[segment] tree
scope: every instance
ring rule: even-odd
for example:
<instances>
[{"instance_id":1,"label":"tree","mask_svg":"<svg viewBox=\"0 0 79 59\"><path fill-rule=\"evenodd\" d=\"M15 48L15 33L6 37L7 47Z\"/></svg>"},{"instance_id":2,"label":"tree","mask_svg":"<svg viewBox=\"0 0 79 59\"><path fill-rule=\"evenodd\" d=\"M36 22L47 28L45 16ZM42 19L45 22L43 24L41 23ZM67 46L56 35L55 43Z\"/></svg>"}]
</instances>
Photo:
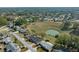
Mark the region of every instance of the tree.
<instances>
[{"instance_id":1,"label":"tree","mask_svg":"<svg viewBox=\"0 0 79 59\"><path fill-rule=\"evenodd\" d=\"M34 22L38 20L39 18L34 16L33 18L32 16L32 22Z\"/></svg>"},{"instance_id":2,"label":"tree","mask_svg":"<svg viewBox=\"0 0 79 59\"><path fill-rule=\"evenodd\" d=\"M69 33L73 34L77 36L79 36L79 23L74 23L73 26L73 30Z\"/></svg>"},{"instance_id":3,"label":"tree","mask_svg":"<svg viewBox=\"0 0 79 59\"><path fill-rule=\"evenodd\" d=\"M69 41L71 37L68 33L64 33L60 34L56 42L62 45L66 45L67 43L67 41Z\"/></svg>"},{"instance_id":4,"label":"tree","mask_svg":"<svg viewBox=\"0 0 79 59\"><path fill-rule=\"evenodd\" d=\"M62 30L68 30L70 25L71 25L70 21L65 21L63 24Z\"/></svg>"},{"instance_id":5,"label":"tree","mask_svg":"<svg viewBox=\"0 0 79 59\"><path fill-rule=\"evenodd\" d=\"M63 49L68 48L66 47L69 42L69 41L71 38L71 36L67 33L61 33L58 37L56 41L55 42L54 48L57 49Z\"/></svg>"},{"instance_id":6,"label":"tree","mask_svg":"<svg viewBox=\"0 0 79 59\"><path fill-rule=\"evenodd\" d=\"M0 26L8 25L7 24L8 22L6 18L2 17L0 17Z\"/></svg>"},{"instance_id":7,"label":"tree","mask_svg":"<svg viewBox=\"0 0 79 59\"><path fill-rule=\"evenodd\" d=\"M73 29L76 29L79 25L79 23L75 22L73 25Z\"/></svg>"},{"instance_id":8,"label":"tree","mask_svg":"<svg viewBox=\"0 0 79 59\"><path fill-rule=\"evenodd\" d=\"M62 48L63 46L64 49L68 49L70 51L76 51L74 50L78 51L79 49L79 37L67 34L68 33L64 33L60 35L56 41L55 48Z\"/></svg>"},{"instance_id":9,"label":"tree","mask_svg":"<svg viewBox=\"0 0 79 59\"><path fill-rule=\"evenodd\" d=\"M23 19L18 19L15 21L15 25L21 26L19 25L27 24L27 20Z\"/></svg>"}]
</instances>

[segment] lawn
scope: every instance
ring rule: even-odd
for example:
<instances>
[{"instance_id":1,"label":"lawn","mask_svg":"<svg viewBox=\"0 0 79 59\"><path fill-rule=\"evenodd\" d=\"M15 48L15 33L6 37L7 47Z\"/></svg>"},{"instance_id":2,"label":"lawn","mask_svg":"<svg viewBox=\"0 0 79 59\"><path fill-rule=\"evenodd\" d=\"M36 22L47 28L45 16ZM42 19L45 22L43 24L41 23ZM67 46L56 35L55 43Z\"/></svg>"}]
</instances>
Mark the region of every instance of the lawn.
<instances>
[{"instance_id":1,"label":"lawn","mask_svg":"<svg viewBox=\"0 0 79 59\"><path fill-rule=\"evenodd\" d=\"M58 31L61 32L60 27L61 29L62 23L60 22L33 22L35 23L31 23L31 24L27 26L27 28L32 35L34 33L38 35L42 34L40 33L45 34L43 38L43 39L52 43L52 45L55 41L57 39L52 36L46 35L46 33L45 32L50 29L53 29Z\"/></svg>"},{"instance_id":2,"label":"lawn","mask_svg":"<svg viewBox=\"0 0 79 59\"><path fill-rule=\"evenodd\" d=\"M30 30L34 30L37 34L41 33L45 33L48 29L54 29L60 31L60 29L62 25L62 23L60 22L36 22L32 23L26 27L28 28L31 33L32 31Z\"/></svg>"},{"instance_id":3,"label":"lawn","mask_svg":"<svg viewBox=\"0 0 79 59\"><path fill-rule=\"evenodd\" d=\"M38 47L37 50L37 52L45 52L45 50L44 50L40 47Z\"/></svg>"}]
</instances>

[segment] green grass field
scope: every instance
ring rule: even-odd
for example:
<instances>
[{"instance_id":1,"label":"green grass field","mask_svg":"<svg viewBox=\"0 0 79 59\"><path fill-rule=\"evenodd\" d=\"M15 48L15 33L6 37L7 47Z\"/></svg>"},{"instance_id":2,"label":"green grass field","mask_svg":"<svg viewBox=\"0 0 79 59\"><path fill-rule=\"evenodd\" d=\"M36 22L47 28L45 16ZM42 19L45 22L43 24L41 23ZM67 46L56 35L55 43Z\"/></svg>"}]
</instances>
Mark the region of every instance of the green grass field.
<instances>
[{"instance_id":1,"label":"green grass field","mask_svg":"<svg viewBox=\"0 0 79 59\"><path fill-rule=\"evenodd\" d=\"M54 41L57 39L52 36L46 35L46 33L45 32L49 29L53 29L58 31L61 32L60 27L61 29L62 23L60 22L35 22L33 23L32 23L29 25L27 27L30 33L33 34L34 33L38 35L43 34L45 34L43 38L43 39L52 43L56 42Z\"/></svg>"},{"instance_id":2,"label":"green grass field","mask_svg":"<svg viewBox=\"0 0 79 59\"><path fill-rule=\"evenodd\" d=\"M44 33L49 29L51 29L60 30L60 29L62 25L62 23L60 22L35 22L31 24L26 27L30 30L28 31L35 30L36 33Z\"/></svg>"}]
</instances>

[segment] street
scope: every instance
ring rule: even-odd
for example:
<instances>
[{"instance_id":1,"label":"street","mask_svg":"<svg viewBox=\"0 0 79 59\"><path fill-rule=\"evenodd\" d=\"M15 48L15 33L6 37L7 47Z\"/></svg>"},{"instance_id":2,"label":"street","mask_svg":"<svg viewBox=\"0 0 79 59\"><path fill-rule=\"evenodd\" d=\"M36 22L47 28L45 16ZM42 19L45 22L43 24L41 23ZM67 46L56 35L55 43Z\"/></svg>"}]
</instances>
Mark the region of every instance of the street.
<instances>
[{"instance_id":1,"label":"street","mask_svg":"<svg viewBox=\"0 0 79 59\"><path fill-rule=\"evenodd\" d=\"M30 45L26 42L25 42L24 38L22 38L18 35L16 33L10 32L10 34L14 35L23 45L33 52L36 52L36 49L35 49Z\"/></svg>"}]
</instances>

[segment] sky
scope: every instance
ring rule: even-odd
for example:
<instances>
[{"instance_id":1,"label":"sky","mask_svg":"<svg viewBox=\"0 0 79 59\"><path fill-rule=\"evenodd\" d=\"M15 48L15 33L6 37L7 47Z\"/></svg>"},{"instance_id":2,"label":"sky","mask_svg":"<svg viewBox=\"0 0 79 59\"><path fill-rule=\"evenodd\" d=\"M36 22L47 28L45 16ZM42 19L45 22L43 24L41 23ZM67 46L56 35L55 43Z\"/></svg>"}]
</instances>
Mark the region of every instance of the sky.
<instances>
[{"instance_id":1,"label":"sky","mask_svg":"<svg viewBox=\"0 0 79 59\"><path fill-rule=\"evenodd\" d=\"M0 0L0 7L79 7L79 1L77 0Z\"/></svg>"}]
</instances>

